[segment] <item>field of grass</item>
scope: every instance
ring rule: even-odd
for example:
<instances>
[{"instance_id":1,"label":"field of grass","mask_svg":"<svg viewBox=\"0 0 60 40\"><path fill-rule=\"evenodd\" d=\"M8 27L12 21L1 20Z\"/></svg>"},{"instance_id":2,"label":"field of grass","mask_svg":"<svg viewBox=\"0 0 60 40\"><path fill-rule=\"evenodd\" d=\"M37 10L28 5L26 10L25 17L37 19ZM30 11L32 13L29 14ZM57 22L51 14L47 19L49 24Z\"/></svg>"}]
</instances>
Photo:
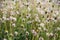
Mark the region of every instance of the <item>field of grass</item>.
<instances>
[{"instance_id":1,"label":"field of grass","mask_svg":"<svg viewBox=\"0 0 60 40\"><path fill-rule=\"evenodd\" d=\"M0 1L0 40L60 40L60 3L59 5L57 1L57 3L53 2L51 1L53 0L6 0L4 1Z\"/></svg>"}]
</instances>

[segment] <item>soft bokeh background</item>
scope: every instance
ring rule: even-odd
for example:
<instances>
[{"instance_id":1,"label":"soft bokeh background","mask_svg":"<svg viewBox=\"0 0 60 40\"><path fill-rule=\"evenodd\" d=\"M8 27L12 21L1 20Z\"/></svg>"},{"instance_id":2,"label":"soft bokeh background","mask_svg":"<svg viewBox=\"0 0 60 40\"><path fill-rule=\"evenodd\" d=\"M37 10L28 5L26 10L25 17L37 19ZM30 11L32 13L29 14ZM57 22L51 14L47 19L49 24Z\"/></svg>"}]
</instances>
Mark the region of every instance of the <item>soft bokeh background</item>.
<instances>
[{"instance_id":1,"label":"soft bokeh background","mask_svg":"<svg viewBox=\"0 0 60 40\"><path fill-rule=\"evenodd\" d=\"M0 40L60 40L60 0L0 0Z\"/></svg>"}]
</instances>

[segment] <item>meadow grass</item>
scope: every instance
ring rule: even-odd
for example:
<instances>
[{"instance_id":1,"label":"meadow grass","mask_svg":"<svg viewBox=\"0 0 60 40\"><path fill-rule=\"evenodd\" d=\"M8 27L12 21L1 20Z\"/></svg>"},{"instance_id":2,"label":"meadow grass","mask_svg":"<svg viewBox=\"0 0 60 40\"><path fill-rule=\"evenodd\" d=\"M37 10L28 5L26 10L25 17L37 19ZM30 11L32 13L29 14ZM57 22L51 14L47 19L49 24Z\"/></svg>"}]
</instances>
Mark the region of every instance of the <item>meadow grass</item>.
<instances>
[{"instance_id":1,"label":"meadow grass","mask_svg":"<svg viewBox=\"0 0 60 40\"><path fill-rule=\"evenodd\" d=\"M9 0L11 1L6 0L5 1L1 1L2 5L1 3L0 14L0 40L60 40L60 5L57 4L51 1L51 2L47 0L44 1L40 0Z\"/></svg>"}]
</instances>

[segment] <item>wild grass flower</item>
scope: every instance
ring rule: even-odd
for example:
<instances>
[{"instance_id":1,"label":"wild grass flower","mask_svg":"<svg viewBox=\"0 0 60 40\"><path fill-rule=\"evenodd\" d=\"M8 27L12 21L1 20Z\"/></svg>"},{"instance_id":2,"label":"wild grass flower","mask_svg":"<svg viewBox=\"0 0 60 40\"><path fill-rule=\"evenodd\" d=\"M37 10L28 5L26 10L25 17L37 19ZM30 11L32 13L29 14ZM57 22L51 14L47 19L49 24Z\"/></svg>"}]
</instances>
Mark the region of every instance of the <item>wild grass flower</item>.
<instances>
[{"instance_id":1,"label":"wild grass flower","mask_svg":"<svg viewBox=\"0 0 60 40\"><path fill-rule=\"evenodd\" d=\"M44 40L44 38L42 37L40 37L39 40Z\"/></svg>"},{"instance_id":2,"label":"wild grass flower","mask_svg":"<svg viewBox=\"0 0 60 40\"><path fill-rule=\"evenodd\" d=\"M60 30L60 27L57 27L57 30Z\"/></svg>"},{"instance_id":3,"label":"wild grass flower","mask_svg":"<svg viewBox=\"0 0 60 40\"><path fill-rule=\"evenodd\" d=\"M16 24L14 23L11 25L14 27L16 27Z\"/></svg>"},{"instance_id":4,"label":"wild grass flower","mask_svg":"<svg viewBox=\"0 0 60 40\"><path fill-rule=\"evenodd\" d=\"M16 31L13 33L16 35L18 35L18 32Z\"/></svg>"},{"instance_id":5,"label":"wild grass flower","mask_svg":"<svg viewBox=\"0 0 60 40\"><path fill-rule=\"evenodd\" d=\"M31 11L31 9L32 8L28 7L28 10Z\"/></svg>"},{"instance_id":6,"label":"wild grass flower","mask_svg":"<svg viewBox=\"0 0 60 40\"><path fill-rule=\"evenodd\" d=\"M10 20L12 20L16 21L16 18L12 16L10 16Z\"/></svg>"},{"instance_id":7,"label":"wild grass flower","mask_svg":"<svg viewBox=\"0 0 60 40\"><path fill-rule=\"evenodd\" d=\"M60 6L60 1L58 0L3 0L1 1L0 2L0 40L60 40L60 7L59 4Z\"/></svg>"},{"instance_id":8,"label":"wild grass flower","mask_svg":"<svg viewBox=\"0 0 60 40\"><path fill-rule=\"evenodd\" d=\"M26 31L26 35L29 35L29 33L30 32Z\"/></svg>"},{"instance_id":9,"label":"wild grass flower","mask_svg":"<svg viewBox=\"0 0 60 40\"><path fill-rule=\"evenodd\" d=\"M7 40L5 37L3 40Z\"/></svg>"},{"instance_id":10,"label":"wild grass flower","mask_svg":"<svg viewBox=\"0 0 60 40\"><path fill-rule=\"evenodd\" d=\"M43 27L44 27L45 24L44 23L40 23L40 26Z\"/></svg>"},{"instance_id":11,"label":"wild grass flower","mask_svg":"<svg viewBox=\"0 0 60 40\"><path fill-rule=\"evenodd\" d=\"M35 37L37 34L38 33L34 30L30 31L32 32Z\"/></svg>"},{"instance_id":12,"label":"wild grass flower","mask_svg":"<svg viewBox=\"0 0 60 40\"><path fill-rule=\"evenodd\" d=\"M46 33L46 34L48 37L53 36L55 35L52 33Z\"/></svg>"},{"instance_id":13,"label":"wild grass flower","mask_svg":"<svg viewBox=\"0 0 60 40\"><path fill-rule=\"evenodd\" d=\"M36 0L36 3L39 3L40 1L41 0Z\"/></svg>"},{"instance_id":14,"label":"wild grass flower","mask_svg":"<svg viewBox=\"0 0 60 40\"><path fill-rule=\"evenodd\" d=\"M27 14L26 18L30 18L31 16L31 14Z\"/></svg>"}]
</instances>

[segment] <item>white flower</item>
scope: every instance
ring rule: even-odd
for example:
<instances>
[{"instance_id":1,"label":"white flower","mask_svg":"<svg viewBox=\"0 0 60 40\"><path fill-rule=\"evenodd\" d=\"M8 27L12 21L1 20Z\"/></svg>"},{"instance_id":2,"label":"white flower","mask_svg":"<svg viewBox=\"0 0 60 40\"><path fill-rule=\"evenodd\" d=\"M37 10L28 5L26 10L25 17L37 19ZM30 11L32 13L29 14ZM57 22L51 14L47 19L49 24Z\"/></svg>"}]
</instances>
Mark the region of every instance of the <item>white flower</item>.
<instances>
[{"instance_id":1,"label":"white flower","mask_svg":"<svg viewBox=\"0 0 60 40\"><path fill-rule=\"evenodd\" d=\"M40 23L40 26L43 27L44 27L45 24L44 23Z\"/></svg>"},{"instance_id":2,"label":"white flower","mask_svg":"<svg viewBox=\"0 0 60 40\"><path fill-rule=\"evenodd\" d=\"M57 11L56 9L55 14L58 15L59 13L58 9Z\"/></svg>"},{"instance_id":3,"label":"white flower","mask_svg":"<svg viewBox=\"0 0 60 40\"><path fill-rule=\"evenodd\" d=\"M29 33L30 32L26 31L26 34L29 35Z\"/></svg>"},{"instance_id":4,"label":"white flower","mask_svg":"<svg viewBox=\"0 0 60 40\"><path fill-rule=\"evenodd\" d=\"M49 20L48 22L49 19L46 20L43 22L49 23Z\"/></svg>"},{"instance_id":5,"label":"white flower","mask_svg":"<svg viewBox=\"0 0 60 40\"><path fill-rule=\"evenodd\" d=\"M14 23L11 25L15 27L17 25Z\"/></svg>"},{"instance_id":6,"label":"white flower","mask_svg":"<svg viewBox=\"0 0 60 40\"><path fill-rule=\"evenodd\" d=\"M29 6L28 8L29 12L31 9Z\"/></svg>"},{"instance_id":7,"label":"white flower","mask_svg":"<svg viewBox=\"0 0 60 40\"><path fill-rule=\"evenodd\" d=\"M6 18L7 17L3 16L3 19L6 20Z\"/></svg>"},{"instance_id":8,"label":"white flower","mask_svg":"<svg viewBox=\"0 0 60 40\"><path fill-rule=\"evenodd\" d=\"M10 34L11 36L15 36L11 33Z\"/></svg>"},{"instance_id":9,"label":"white flower","mask_svg":"<svg viewBox=\"0 0 60 40\"><path fill-rule=\"evenodd\" d=\"M22 21L25 21L25 18L22 18Z\"/></svg>"},{"instance_id":10,"label":"white flower","mask_svg":"<svg viewBox=\"0 0 60 40\"><path fill-rule=\"evenodd\" d=\"M51 34L47 33L45 34L48 36Z\"/></svg>"},{"instance_id":11,"label":"white flower","mask_svg":"<svg viewBox=\"0 0 60 40\"><path fill-rule=\"evenodd\" d=\"M55 14L51 14L55 17L58 15Z\"/></svg>"},{"instance_id":12,"label":"white flower","mask_svg":"<svg viewBox=\"0 0 60 40\"><path fill-rule=\"evenodd\" d=\"M43 10L39 7L35 8L37 9L37 11L43 15L45 14L45 11Z\"/></svg>"},{"instance_id":13,"label":"white flower","mask_svg":"<svg viewBox=\"0 0 60 40\"><path fill-rule=\"evenodd\" d=\"M10 20L12 20L16 21L16 18L11 16L10 15Z\"/></svg>"},{"instance_id":14,"label":"white flower","mask_svg":"<svg viewBox=\"0 0 60 40\"><path fill-rule=\"evenodd\" d=\"M13 18L14 21L16 21L16 18Z\"/></svg>"},{"instance_id":15,"label":"white flower","mask_svg":"<svg viewBox=\"0 0 60 40\"><path fill-rule=\"evenodd\" d=\"M17 33L19 32L15 31L15 35L19 34Z\"/></svg>"},{"instance_id":16,"label":"white flower","mask_svg":"<svg viewBox=\"0 0 60 40\"><path fill-rule=\"evenodd\" d=\"M60 27L57 27L57 30L60 30Z\"/></svg>"},{"instance_id":17,"label":"white flower","mask_svg":"<svg viewBox=\"0 0 60 40\"><path fill-rule=\"evenodd\" d=\"M38 33L34 30L30 31L34 34L35 37L37 34Z\"/></svg>"},{"instance_id":18,"label":"white flower","mask_svg":"<svg viewBox=\"0 0 60 40\"><path fill-rule=\"evenodd\" d=\"M5 37L3 40L7 40Z\"/></svg>"},{"instance_id":19,"label":"white flower","mask_svg":"<svg viewBox=\"0 0 60 40\"><path fill-rule=\"evenodd\" d=\"M53 36L54 35L51 31L51 33L46 33L47 36L50 37L48 36Z\"/></svg>"},{"instance_id":20,"label":"white flower","mask_svg":"<svg viewBox=\"0 0 60 40\"><path fill-rule=\"evenodd\" d=\"M39 30L41 30L41 27L38 27Z\"/></svg>"},{"instance_id":21,"label":"white flower","mask_svg":"<svg viewBox=\"0 0 60 40\"><path fill-rule=\"evenodd\" d=\"M55 20L52 16L51 19L51 20Z\"/></svg>"},{"instance_id":22,"label":"white flower","mask_svg":"<svg viewBox=\"0 0 60 40\"><path fill-rule=\"evenodd\" d=\"M41 0L36 0L36 3L39 3L40 1Z\"/></svg>"},{"instance_id":23,"label":"white flower","mask_svg":"<svg viewBox=\"0 0 60 40\"><path fill-rule=\"evenodd\" d=\"M38 7L36 8L39 13L40 13L40 9L41 11L40 7Z\"/></svg>"},{"instance_id":24,"label":"white flower","mask_svg":"<svg viewBox=\"0 0 60 40\"><path fill-rule=\"evenodd\" d=\"M40 22L40 20L38 16L36 16L35 21Z\"/></svg>"},{"instance_id":25,"label":"white flower","mask_svg":"<svg viewBox=\"0 0 60 40\"><path fill-rule=\"evenodd\" d=\"M26 18L30 18L31 16L31 14L27 14Z\"/></svg>"},{"instance_id":26,"label":"white flower","mask_svg":"<svg viewBox=\"0 0 60 40\"><path fill-rule=\"evenodd\" d=\"M44 31L48 31L44 26L43 29Z\"/></svg>"},{"instance_id":27,"label":"white flower","mask_svg":"<svg viewBox=\"0 0 60 40\"><path fill-rule=\"evenodd\" d=\"M21 8L25 6L23 5L22 3L20 6Z\"/></svg>"},{"instance_id":28,"label":"white flower","mask_svg":"<svg viewBox=\"0 0 60 40\"><path fill-rule=\"evenodd\" d=\"M51 33L50 32L50 36L53 36L55 34Z\"/></svg>"},{"instance_id":29,"label":"white flower","mask_svg":"<svg viewBox=\"0 0 60 40\"><path fill-rule=\"evenodd\" d=\"M13 15L17 14L13 11L10 11L11 16L12 15Z\"/></svg>"},{"instance_id":30,"label":"white flower","mask_svg":"<svg viewBox=\"0 0 60 40\"><path fill-rule=\"evenodd\" d=\"M7 33L8 33L8 30L4 31Z\"/></svg>"},{"instance_id":31,"label":"white flower","mask_svg":"<svg viewBox=\"0 0 60 40\"><path fill-rule=\"evenodd\" d=\"M6 20L10 20L10 18L6 18Z\"/></svg>"},{"instance_id":32,"label":"white flower","mask_svg":"<svg viewBox=\"0 0 60 40\"><path fill-rule=\"evenodd\" d=\"M16 12L17 14L21 14L17 11Z\"/></svg>"},{"instance_id":33,"label":"white flower","mask_svg":"<svg viewBox=\"0 0 60 40\"><path fill-rule=\"evenodd\" d=\"M28 21L27 23L30 24L28 23L32 23L32 21Z\"/></svg>"},{"instance_id":34,"label":"white flower","mask_svg":"<svg viewBox=\"0 0 60 40\"><path fill-rule=\"evenodd\" d=\"M39 40L44 40L44 38L42 37L40 37Z\"/></svg>"},{"instance_id":35,"label":"white flower","mask_svg":"<svg viewBox=\"0 0 60 40\"><path fill-rule=\"evenodd\" d=\"M42 15L46 14L45 13L45 11L44 10L40 10Z\"/></svg>"}]
</instances>

